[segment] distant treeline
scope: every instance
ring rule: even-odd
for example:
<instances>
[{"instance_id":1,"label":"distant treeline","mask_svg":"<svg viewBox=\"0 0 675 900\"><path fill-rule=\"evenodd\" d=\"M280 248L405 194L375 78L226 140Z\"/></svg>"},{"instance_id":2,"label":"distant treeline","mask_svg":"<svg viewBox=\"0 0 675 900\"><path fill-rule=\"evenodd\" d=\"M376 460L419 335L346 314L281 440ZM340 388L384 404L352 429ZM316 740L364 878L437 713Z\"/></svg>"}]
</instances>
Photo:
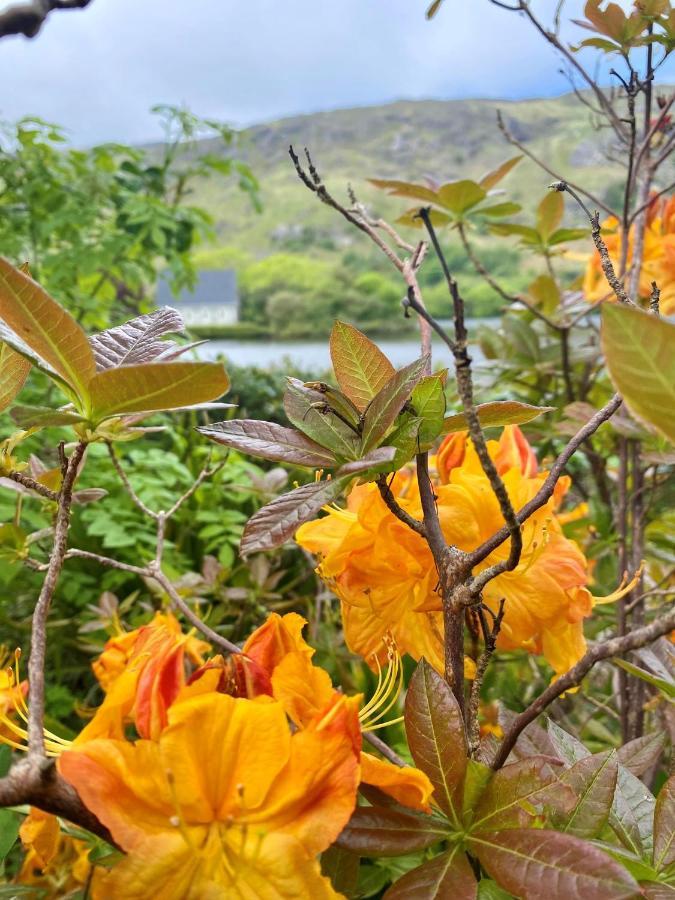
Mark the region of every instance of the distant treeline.
<instances>
[{"instance_id":1,"label":"distant treeline","mask_svg":"<svg viewBox=\"0 0 675 900\"><path fill-rule=\"evenodd\" d=\"M349 248L337 260L333 252L323 257L312 247L312 256L295 246L256 261L234 248L222 247L200 252L196 261L198 268L232 267L237 271L240 300L239 325L207 330L210 336L220 336L300 338L327 336L336 318L346 319L370 334L390 335L404 333L415 326L404 318L401 307L403 295L401 279L383 264L374 269L373 258ZM498 314L504 302L475 272L458 242L449 235L446 243L449 264L460 283L470 317L484 317ZM533 272L523 269L522 254L493 238L480 246L481 260L508 291L521 291L533 277ZM420 271L420 282L426 304L434 315L446 317L450 314L448 294L439 264L430 258Z\"/></svg>"}]
</instances>

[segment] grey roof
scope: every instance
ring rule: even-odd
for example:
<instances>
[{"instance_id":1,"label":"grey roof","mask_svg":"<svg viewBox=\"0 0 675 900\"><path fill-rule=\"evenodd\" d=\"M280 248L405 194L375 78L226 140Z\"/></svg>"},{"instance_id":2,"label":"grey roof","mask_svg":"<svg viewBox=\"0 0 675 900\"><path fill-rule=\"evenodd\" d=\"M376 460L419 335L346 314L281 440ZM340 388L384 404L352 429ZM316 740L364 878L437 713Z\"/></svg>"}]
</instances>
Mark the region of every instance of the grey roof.
<instances>
[{"instance_id":1,"label":"grey roof","mask_svg":"<svg viewBox=\"0 0 675 900\"><path fill-rule=\"evenodd\" d=\"M177 306L177 307L210 305L219 306L238 306L238 298L236 276L235 270L203 270L197 273L197 280L193 291L186 289L180 291L177 297L173 295L165 278L161 277L157 285L156 306Z\"/></svg>"}]
</instances>

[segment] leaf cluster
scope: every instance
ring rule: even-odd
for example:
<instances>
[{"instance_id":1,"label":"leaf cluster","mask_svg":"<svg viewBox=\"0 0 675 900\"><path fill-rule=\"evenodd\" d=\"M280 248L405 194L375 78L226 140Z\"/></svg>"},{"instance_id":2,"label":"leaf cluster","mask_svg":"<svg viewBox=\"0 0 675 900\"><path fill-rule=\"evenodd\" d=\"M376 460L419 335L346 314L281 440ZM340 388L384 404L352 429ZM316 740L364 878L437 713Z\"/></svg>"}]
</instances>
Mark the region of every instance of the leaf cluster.
<instances>
[{"instance_id":1,"label":"leaf cluster","mask_svg":"<svg viewBox=\"0 0 675 900\"><path fill-rule=\"evenodd\" d=\"M421 899L450 895L466 900L482 897L491 880L508 896L532 897L545 895L555 900L576 896L610 900L669 889L675 880L672 840L675 821L674 778L667 782L656 800L637 778L658 760L663 741L659 735L640 738L618 752L611 750L593 754L576 739L551 723L548 734L539 727L523 734L514 760L496 772L489 767L489 745L484 745L483 760L469 759L462 717L455 698L445 681L422 659L411 681L405 703L405 724L409 747L416 765L428 774L434 789L430 814L410 812L382 795L368 791L369 805L358 806L336 845L357 857L397 856L425 850L431 857L404 875L384 895L388 899L414 896ZM531 744L522 752L527 738Z\"/></svg>"}]
</instances>

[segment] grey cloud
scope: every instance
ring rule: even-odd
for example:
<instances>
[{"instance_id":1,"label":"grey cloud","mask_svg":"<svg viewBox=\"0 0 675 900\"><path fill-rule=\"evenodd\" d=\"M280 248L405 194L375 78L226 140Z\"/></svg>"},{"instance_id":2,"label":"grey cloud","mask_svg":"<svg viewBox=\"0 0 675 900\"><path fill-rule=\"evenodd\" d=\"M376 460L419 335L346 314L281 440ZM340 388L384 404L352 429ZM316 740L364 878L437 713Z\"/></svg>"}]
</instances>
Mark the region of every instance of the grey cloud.
<instances>
[{"instance_id":1,"label":"grey cloud","mask_svg":"<svg viewBox=\"0 0 675 900\"><path fill-rule=\"evenodd\" d=\"M108 140L139 141L157 137L156 126L147 110L157 102L185 103L196 112L241 125L303 112L385 102L400 98L515 97L548 95L567 89L555 57L521 18L491 6L486 0L448 0L433 24L424 21L425 0L176 0L94 0L85 11L54 13L36 40L6 39L0 45L0 115L11 120L30 113L64 124L77 144ZM579 11L581 0L568 3L571 12ZM549 0L538 0L541 8L551 7Z\"/></svg>"}]
</instances>

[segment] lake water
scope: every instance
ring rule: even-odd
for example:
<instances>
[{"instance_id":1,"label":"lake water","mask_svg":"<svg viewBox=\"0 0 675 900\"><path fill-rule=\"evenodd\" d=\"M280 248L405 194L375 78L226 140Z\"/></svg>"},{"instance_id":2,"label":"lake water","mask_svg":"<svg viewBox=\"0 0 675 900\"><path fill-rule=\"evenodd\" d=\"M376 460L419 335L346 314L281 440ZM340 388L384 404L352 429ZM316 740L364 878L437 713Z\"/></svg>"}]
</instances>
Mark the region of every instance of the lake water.
<instances>
[{"instance_id":1,"label":"lake water","mask_svg":"<svg viewBox=\"0 0 675 900\"><path fill-rule=\"evenodd\" d=\"M198 348L199 357L211 360L222 354L234 364L241 366L257 366L265 368L290 361L293 366L304 370L318 373L331 368L328 341L311 341L297 340L286 341L212 340ZM411 362L420 355L419 341L413 337L375 340L379 347L397 368ZM453 363L452 354L445 344L434 333L433 346L434 367L451 367ZM498 319L467 320L469 334L476 335L478 326L496 326ZM476 363L484 359L478 345L471 344L471 356ZM451 323L444 323L444 327L451 327Z\"/></svg>"}]
</instances>

